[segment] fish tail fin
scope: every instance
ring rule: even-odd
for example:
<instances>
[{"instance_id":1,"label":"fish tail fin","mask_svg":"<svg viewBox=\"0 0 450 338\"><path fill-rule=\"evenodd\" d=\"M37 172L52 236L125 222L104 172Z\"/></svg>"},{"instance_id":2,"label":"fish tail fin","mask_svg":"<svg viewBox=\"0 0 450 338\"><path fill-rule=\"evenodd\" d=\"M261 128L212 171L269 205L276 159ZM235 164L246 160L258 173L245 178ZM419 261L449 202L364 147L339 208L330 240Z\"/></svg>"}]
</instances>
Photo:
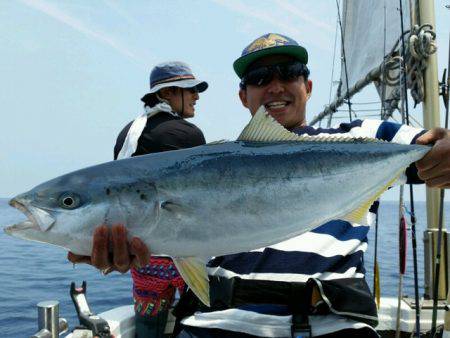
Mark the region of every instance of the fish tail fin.
<instances>
[{"instance_id":1,"label":"fish tail fin","mask_svg":"<svg viewBox=\"0 0 450 338\"><path fill-rule=\"evenodd\" d=\"M202 259L195 257L177 257L173 259L174 263L180 274L184 280L194 293L205 305L210 306L209 287L209 281L207 272L206 267L206 263Z\"/></svg>"}]
</instances>

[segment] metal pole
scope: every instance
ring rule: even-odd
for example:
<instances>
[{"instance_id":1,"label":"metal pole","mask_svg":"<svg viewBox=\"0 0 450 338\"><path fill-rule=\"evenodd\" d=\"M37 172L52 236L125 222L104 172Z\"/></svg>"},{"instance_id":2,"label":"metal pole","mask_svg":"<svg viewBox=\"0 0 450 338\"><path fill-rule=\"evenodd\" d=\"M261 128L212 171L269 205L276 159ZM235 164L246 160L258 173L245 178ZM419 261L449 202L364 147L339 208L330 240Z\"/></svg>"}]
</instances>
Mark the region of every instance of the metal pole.
<instances>
[{"instance_id":1,"label":"metal pole","mask_svg":"<svg viewBox=\"0 0 450 338\"><path fill-rule=\"evenodd\" d=\"M439 93L438 71L437 64L437 56L435 52L428 57L428 65L426 69L424 79L425 95L423 105L423 113L424 127L427 129L440 126ZM427 188L427 219L428 229L437 229L438 227L440 200L440 194L438 189ZM420 20L422 24L428 23L435 28L435 14L434 1L429 0L419 1ZM439 298L443 300L446 296L444 290L439 290Z\"/></svg>"},{"instance_id":2,"label":"metal pole","mask_svg":"<svg viewBox=\"0 0 450 338\"><path fill-rule=\"evenodd\" d=\"M38 312L38 326L39 332L33 335L32 338L59 338L59 301L44 301L37 304Z\"/></svg>"}]
</instances>

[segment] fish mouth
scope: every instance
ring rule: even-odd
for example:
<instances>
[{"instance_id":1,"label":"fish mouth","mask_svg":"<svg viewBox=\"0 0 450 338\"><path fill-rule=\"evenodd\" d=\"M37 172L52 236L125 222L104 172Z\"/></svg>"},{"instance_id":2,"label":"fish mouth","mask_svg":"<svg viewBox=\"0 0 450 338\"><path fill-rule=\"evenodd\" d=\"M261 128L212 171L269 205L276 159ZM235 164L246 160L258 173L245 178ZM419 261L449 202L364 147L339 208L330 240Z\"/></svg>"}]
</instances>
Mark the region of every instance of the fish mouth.
<instances>
[{"instance_id":1,"label":"fish mouth","mask_svg":"<svg viewBox=\"0 0 450 338\"><path fill-rule=\"evenodd\" d=\"M4 232L8 234L9 235L13 235L19 232L22 232L27 230L31 230L40 231L40 229L38 225L29 220L24 220L26 221L9 226L8 226L4 228Z\"/></svg>"},{"instance_id":2,"label":"fish mouth","mask_svg":"<svg viewBox=\"0 0 450 338\"><path fill-rule=\"evenodd\" d=\"M40 208L31 205L17 198L13 198L9 203L9 205L21 211L29 219L19 223L15 224L9 227L5 228L5 232L9 234L16 231L33 230L42 231L46 231L50 229L53 225L55 223L55 219L47 212Z\"/></svg>"}]
</instances>

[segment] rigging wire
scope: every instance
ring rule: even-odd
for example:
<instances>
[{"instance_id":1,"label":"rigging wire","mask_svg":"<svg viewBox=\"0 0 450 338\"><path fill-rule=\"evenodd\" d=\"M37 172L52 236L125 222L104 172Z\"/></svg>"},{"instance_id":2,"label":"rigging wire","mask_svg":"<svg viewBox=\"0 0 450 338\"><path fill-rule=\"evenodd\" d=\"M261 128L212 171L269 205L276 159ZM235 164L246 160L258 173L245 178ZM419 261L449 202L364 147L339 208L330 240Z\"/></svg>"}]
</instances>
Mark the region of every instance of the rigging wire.
<instances>
[{"instance_id":1,"label":"rigging wire","mask_svg":"<svg viewBox=\"0 0 450 338\"><path fill-rule=\"evenodd\" d=\"M386 101L385 103L386 97L386 45L386 0L384 2L384 24L383 22L384 28L383 50L383 61L381 73L382 92L381 99L381 108L380 117L382 120L384 115L385 117L386 109Z\"/></svg>"},{"instance_id":2,"label":"rigging wire","mask_svg":"<svg viewBox=\"0 0 450 338\"><path fill-rule=\"evenodd\" d=\"M396 326L396 332L395 337L400 338L400 327L401 305L403 290L403 278L406 271L406 222L404 216L404 184L402 184L399 189L399 210L398 208L399 215L398 219L399 223L398 229L399 243L399 277L397 301ZM384 12L384 56L381 75L382 81L382 88L381 103L382 105L381 118L386 120L390 117L386 113L386 80L387 76L386 67L386 3L385 1ZM404 123L404 114L402 109L402 123Z\"/></svg>"},{"instance_id":3,"label":"rigging wire","mask_svg":"<svg viewBox=\"0 0 450 338\"><path fill-rule=\"evenodd\" d=\"M334 114L333 117L335 120L342 119L346 121L344 122L348 122L348 116L347 114L343 115ZM371 114L363 114L362 117L365 118L375 118L379 119L379 113L373 113Z\"/></svg>"},{"instance_id":4,"label":"rigging wire","mask_svg":"<svg viewBox=\"0 0 450 338\"><path fill-rule=\"evenodd\" d=\"M335 34L334 45L333 54L333 58L332 71L330 85L329 97L328 104L332 103L331 102L332 90L333 86L333 82L336 59L337 40L338 22L338 17L336 17ZM330 114L327 124L327 126L329 129L331 125L332 115L334 114Z\"/></svg>"},{"instance_id":5,"label":"rigging wire","mask_svg":"<svg viewBox=\"0 0 450 338\"><path fill-rule=\"evenodd\" d=\"M351 104L356 105L364 105L379 104L383 102L380 101L373 101L369 102L354 102Z\"/></svg>"},{"instance_id":6,"label":"rigging wire","mask_svg":"<svg viewBox=\"0 0 450 338\"><path fill-rule=\"evenodd\" d=\"M353 112L380 112L380 111L379 107L378 109L353 109ZM336 112L343 112L347 110L344 109L340 109L336 110ZM380 116L378 115L377 115L378 117Z\"/></svg>"},{"instance_id":7,"label":"rigging wire","mask_svg":"<svg viewBox=\"0 0 450 338\"><path fill-rule=\"evenodd\" d=\"M418 121L414 118L413 119L411 115L410 117L410 121L412 121L415 123L410 122L410 126L417 128L422 128L423 130L423 125ZM400 120L393 116L390 116L390 118L394 121L398 123L402 123L401 120L400 118Z\"/></svg>"},{"instance_id":8,"label":"rigging wire","mask_svg":"<svg viewBox=\"0 0 450 338\"><path fill-rule=\"evenodd\" d=\"M346 57L344 39L344 33L343 31L341 18L340 11L339 1L337 0L336 1L337 8L339 27L340 25L341 40L342 50L342 54L344 66L345 75L346 79L346 86L347 96L346 101L348 105L349 109L349 119L351 123L352 121L352 113L351 102L349 92L348 72L347 67Z\"/></svg>"},{"instance_id":9,"label":"rigging wire","mask_svg":"<svg viewBox=\"0 0 450 338\"><path fill-rule=\"evenodd\" d=\"M409 117L410 120L410 124L411 126L413 121L417 126L423 127L422 123L417 119L415 118L411 115Z\"/></svg>"},{"instance_id":10,"label":"rigging wire","mask_svg":"<svg viewBox=\"0 0 450 338\"><path fill-rule=\"evenodd\" d=\"M420 337L420 305L418 281L417 252L416 227L416 220L414 208L414 193L412 184L409 184L410 188L410 208L411 212L410 216L411 220L411 231L413 255L414 284L415 297L416 331L416 337ZM405 113L405 116L402 116L402 121L405 119L408 126L410 124L409 111L406 82L405 51L405 46L403 18L403 5L402 0L399 0L400 8L401 37L401 46L402 44L401 52L402 56L400 61L401 63L401 72L402 78L400 82L402 96L402 115Z\"/></svg>"},{"instance_id":11,"label":"rigging wire","mask_svg":"<svg viewBox=\"0 0 450 338\"><path fill-rule=\"evenodd\" d=\"M409 116L410 120L410 124L409 125L416 128L422 128L423 130L423 125L420 121L413 117L413 115L411 115ZM394 121L398 123L402 123L401 120L403 119L399 118L401 119L396 118L394 115L389 115L389 119L390 118Z\"/></svg>"}]
</instances>

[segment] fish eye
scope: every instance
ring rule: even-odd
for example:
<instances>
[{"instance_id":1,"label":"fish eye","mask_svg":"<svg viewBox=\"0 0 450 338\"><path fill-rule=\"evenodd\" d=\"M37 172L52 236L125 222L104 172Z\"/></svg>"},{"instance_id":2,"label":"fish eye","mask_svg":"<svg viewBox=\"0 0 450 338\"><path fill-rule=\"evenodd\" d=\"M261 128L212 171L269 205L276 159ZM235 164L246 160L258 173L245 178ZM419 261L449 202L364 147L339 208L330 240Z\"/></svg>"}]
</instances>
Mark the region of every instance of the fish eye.
<instances>
[{"instance_id":1,"label":"fish eye","mask_svg":"<svg viewBox=\"0 0 450 338\"><path fill-rule=\"evenodd\" d=\"M63 193L60 197L59 199L59 203L62 208L67 209L74 209L81 205L80 204L81 200L78 195L71 193Z\"/></svg>"}]
</instances>

